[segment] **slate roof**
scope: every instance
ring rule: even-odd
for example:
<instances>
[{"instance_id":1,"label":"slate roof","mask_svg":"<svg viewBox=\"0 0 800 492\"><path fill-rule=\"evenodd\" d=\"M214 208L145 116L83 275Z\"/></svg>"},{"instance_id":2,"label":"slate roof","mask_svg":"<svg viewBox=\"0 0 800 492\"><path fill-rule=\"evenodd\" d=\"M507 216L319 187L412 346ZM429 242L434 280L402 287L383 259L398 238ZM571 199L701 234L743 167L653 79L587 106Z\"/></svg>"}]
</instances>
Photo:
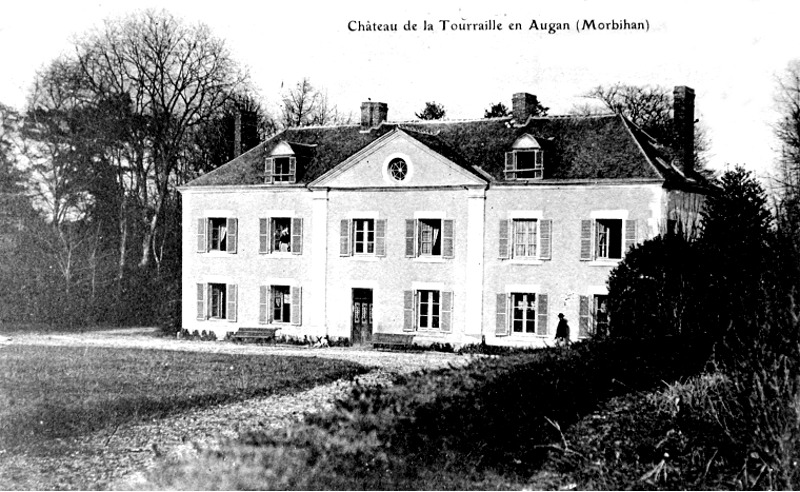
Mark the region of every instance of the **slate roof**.
<instances>
[{"instance_id":1,"label":"slate roof","mask_svg":"<svg viewBox=\"0 0 800 492\"><path fill-rule=\"evenodd\" d=\"M296 150L298 161L298 183L310 183L379 138L399 128L431 149L481 177L477 167L499 182L505 181L504 170L505 154L520 135L531 134L540 142L544 151L544 176L540 183L568 180L630 179L637 180L663 180L677 185L695 183L694 178L684 176L669 164L670 158L648 135L620 115L530 118L525 125L514 125L511 117L464 121L389 122L364 132L359 125L295 128L285 130L217 169L188 183L187 187L264 184L263 170L265 157L274 146L285 140Z\"/></svg>"}]
</instances>

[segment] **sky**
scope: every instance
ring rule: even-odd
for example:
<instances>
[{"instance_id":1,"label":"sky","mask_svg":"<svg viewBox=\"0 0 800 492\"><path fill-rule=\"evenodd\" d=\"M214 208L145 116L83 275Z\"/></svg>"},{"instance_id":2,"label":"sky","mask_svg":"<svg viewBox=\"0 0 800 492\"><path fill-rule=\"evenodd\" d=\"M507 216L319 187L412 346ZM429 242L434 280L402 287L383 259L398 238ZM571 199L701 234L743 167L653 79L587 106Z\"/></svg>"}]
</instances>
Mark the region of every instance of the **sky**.
<instances>
[{"instance_id":1,"label":"sky","mask_svg":"<svg viewBox=\"0 0 800 492\"><path fill-rule=\"evenodd\" d=\"M70 52L72 40L110 20L149 8L164 9L190 24L203 23L225 42L235 59L249 71L253 84L269 110L277 111L281 93L307 76L341 111L358 117L361 102L369 100L388 103L390 120L413 119L429 100L444 105L448 118L480 118L491 104L501 102L510 107L512 94L522 92L534 93L553 115L567 113L574 105L586 102L582 95L597 85L626 84L694 87L696 94L696 116L706 128L711 144L708 167L719 170L738 163L766 178L773 171L778 144L771 129L779 114L775 103L776 81L791 59L800 59L800 33L796 21L794 2L733 0L728 2L595 0L446 2L418 1L388 2L244 2L240 1L128 0L124 2L77 0L65 2L28 0L4 4L0 16L0 102L22 110L36 71L60 55ZM614 22L645 23L645 30L580 29L587 20L599 25ZM398 31L352 31L360 23L396 24ZM452 30L451 24L501 25L491 30ZM530 28L533 23L569 26L554 33ZM417 30L405 30L406 23L416 24ZM426 21L434 30L422 30ZM509 29L518 22L522 30Z\"/></svg>"}]
</instances>

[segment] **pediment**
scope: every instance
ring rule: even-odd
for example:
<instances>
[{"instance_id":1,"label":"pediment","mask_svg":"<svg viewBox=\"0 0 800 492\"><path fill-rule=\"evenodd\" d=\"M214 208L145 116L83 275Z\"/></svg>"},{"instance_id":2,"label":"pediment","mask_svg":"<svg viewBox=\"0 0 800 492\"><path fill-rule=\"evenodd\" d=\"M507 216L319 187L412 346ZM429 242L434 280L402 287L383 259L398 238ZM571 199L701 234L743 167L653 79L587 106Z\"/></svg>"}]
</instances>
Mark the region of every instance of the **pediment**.
<instances>
[{"instance_id":1,"label":"pediment","mask_svg":"<svg viewBox=\"0 0 800 492\"><path fill-rule=\"evenodd\" d=\"M356 154L350 157L312 183L311 186L352 189L363 188L382 188L386 187L407 188L446 186L484 185L486 181L467 168L443 155L405 131L398 129L376 140Z\"/></svg>"}]
</instances>

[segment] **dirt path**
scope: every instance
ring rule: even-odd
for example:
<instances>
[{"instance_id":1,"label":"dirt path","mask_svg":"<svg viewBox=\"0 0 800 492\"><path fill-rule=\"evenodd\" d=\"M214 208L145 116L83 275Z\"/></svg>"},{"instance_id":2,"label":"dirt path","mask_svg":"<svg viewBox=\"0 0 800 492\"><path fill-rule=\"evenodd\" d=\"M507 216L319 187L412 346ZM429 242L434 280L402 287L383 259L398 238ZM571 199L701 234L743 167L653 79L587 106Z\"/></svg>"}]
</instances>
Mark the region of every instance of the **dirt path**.
<instances>
[{"instance_id":1,"label":"dirt path","mask_svg":"<svg viewBox=\"0 0 800 492\"><path fill-rule=\"evenodd\" d=\"M243 431L255 428L278 428L300 420L308 413L330 407L335 400L347 393L353 381L341 380L289 395L272 396L190 411L163 419L128 425L53 443L54 457L24 455L0 456L0 488L51 490L56 489L136 489L143 484L145 471L158 460L189 455L195 452L196 445L208 444L221 437L234 437ZM374 369L355 379L363 384L389 384L395 374L413 372L425 368L436 368L465 364L468 358L450 354L434 353L398 353L349 348L332 348L312 349L297 347L242 345L225 342L208 342L177 340L153 337L153 329L126 329L75 334L15 335L2 337L1 344L122 347L238 354L259 354L333 358L356 362ZM61 454L57 452L61 447L66 451Z\"/></svg>"}]
</instances>

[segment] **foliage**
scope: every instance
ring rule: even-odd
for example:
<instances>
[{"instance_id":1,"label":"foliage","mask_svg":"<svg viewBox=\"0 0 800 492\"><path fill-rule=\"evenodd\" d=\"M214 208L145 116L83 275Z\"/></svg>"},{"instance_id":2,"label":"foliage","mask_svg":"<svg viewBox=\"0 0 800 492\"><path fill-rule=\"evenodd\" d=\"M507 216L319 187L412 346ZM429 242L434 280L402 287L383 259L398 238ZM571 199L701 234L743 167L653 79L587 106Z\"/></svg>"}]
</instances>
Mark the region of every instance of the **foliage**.
<instances>
[{"instance_id":1,"label":"foliage","mask_svg":"<svg viewBox=\"0 0 800 492\"><path fill-rule=\"evenodd\" d=\"M435 102L435 101L425 102L425 108L419 113L415 113L416 117L422 120L437 120L442 119L446 116L446 111L442 105Z\"/></svg>"},{"instance_id":2,"label":"foliage","mask_svg":"<svg viewBox=\"0 0 800 492\"><path fill-rule=\"evenodd\" d=\"M28 448L37 443L46 444L48 439L74 436L144 418L156 418L175 412L267 395L300 390L363 373L366 369L351 363L331 360L282 356L213 354L169 351L88 347L58 347L15 345L4 348L4 357L0 359L0 371L4 376L0 384L0 439L6 449L21 446Z\"/></svg>"},{"instance_id":3,"label":"foliage","mask_svg":"<svg viewBox=\"0 0 800 492\"><path fill-rule=\"evenodd\" d=\"M757 327L764 311L765 301L772 296L769 286L774 284L773 272L777 272L771 262L774 258L774 232L772 228L772 214L768 208L765 192L752 173L739 166L724 173L718 182L722 192L708 196L701 212L702 228L699 243L703 256L703 266L705 278L701 285L707 294L703 297L705 315L703 321L723 330L742 321L754 321Z\"/></svg>"},{"instance_id":4,"label":"foliage","mask_svg":"<svg viewBox=\"0 0 800 492\"><path fill-rule=\"evenodd\" d=\"M484 114L484 118L489 118L504 117L509 115L510 113L509 109L501 102L491 105L489 109L485 110Z\"/></svg>"},{"instance_id":5,"label":"foliage","mask_svg":"<svg viewBox=\"0 0 800 492\"><path fill-rule=\"evenodd\" d=\"M579 343L569 349L543 348L531 354L478 358L465 367L427 372L397 379L393 388L355 385L348 397L338 402L332 411L308 417L305 423L278 433L255 431L202 455L198 464L169 465L156 476L158 488L179 484L188 478L196 489L216 486L303 489L383 489L480 488L488 483L518 483L519 477L528 477L546 456L552 442L560 442L553 423L564 428L611 396L640 388L649 388L662 379L670 379L699 370L704 353L685 343L614 342Z\"/></svg>"},{"instance_id":6,"label":"foliage","mask_svg":"<svg viewBox=\"0 0 800 492\"><path fill-rule=\"evenodd\" d=\"M704 335L705 326L697 319L702 308L700 301L705 290L702 285L705 281L702 268L703 264L697 243L683 234L670 232L645 241L626 252L624 260L611 272L608 279L609 314L612 321L611 334L616 337L655 338L670 336L693 336Z\"/></svg>"}]
</instances>

